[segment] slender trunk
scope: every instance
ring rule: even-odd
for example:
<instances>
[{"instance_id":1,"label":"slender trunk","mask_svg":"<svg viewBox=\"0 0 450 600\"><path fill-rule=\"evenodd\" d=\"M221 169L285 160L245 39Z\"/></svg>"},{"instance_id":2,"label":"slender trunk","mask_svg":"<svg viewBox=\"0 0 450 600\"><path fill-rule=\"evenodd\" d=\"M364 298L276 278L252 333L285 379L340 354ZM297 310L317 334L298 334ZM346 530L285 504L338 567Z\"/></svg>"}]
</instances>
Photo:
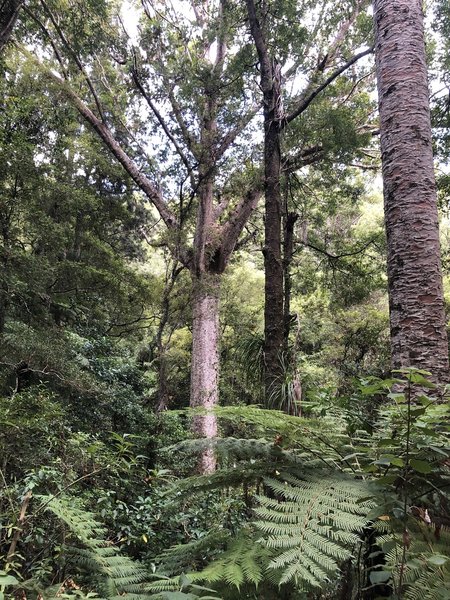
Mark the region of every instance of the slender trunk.
<instances>
[{"instance_id":1,"label":"slender trunk","mask_svg":"<svg viewBox=\"0 0 450 600\"><path fill-rule=\"evenodd\" d=\"M438 220L432 149L428 84L424 42L422 4L421 0L374 0L374 18L376 38L376 59L379 99L381 142L388 255L388 273L392 367L399 368L412 366L430 370L437 381L447 381L449 372L448 349L442 283Z\"/></svg>"},{"instance_id":2,"label":"slender trunk","mask_svg":"<svg viewBox=\"0 0 450 600\"><path fill-rule=\"evenodd\" d=\"M266 402L277 393L277 389L280 383L281 369L280 357L283 347L284 322L283 313L283 267L281 253L281 162L280 139L282 119L281 67L271 56L265 33L266 15L259 14L254 0L246 0L250 28L258 54L261 76L261 89L263 93L264 119L265 231L264 259L265 275L265 321L264 342L265 388Z\"/></svg>"},{"instance_id":3,"label":"slender trunk","mask_svg":"<svg viewBox=\"0 0 450 600\"><path fill-rule=\"evenodd\" d=\"M280 91L278 86L274 85L264 95L265 146L264 150L265 172L265 238L264 255L265 277L265 339L264 346L266 399L275 394L280 383L281 369L280 357L283 346L284 329L283 308L283 267L281 253L281 192L280 187L281 165L279 120L277 107L280 101Z\"/></svg>"},{"instance_id":4,"label":"slender trunk","mask_svg":"<svg viewBox=\"0 0 450 600\"><path fill-rule=\"evenodd\" d=\"M283 256L284 286L284 344L283 342L284 354L287 356L289 341L289 337L291 326L290 306L292 285L291 272L290 270L293 256L294 242L294 232L295 224L298 219L298 214L293 212L287 212L284 222Z\"/></svg>"},{"instance_id":5,"label":"slender trunk","mask_svg":"<svg viewBox=\"0 0 450 600\"><path fill-rule=\"evenodd\" d=\"M193 312L191 386L191 407L214 408L218 403L219 353L219 309L220 275L212 274L204 274L199 278L193 275ZM217 421L215 415L209 414L194 417L194 430L201 438L214 438L217 434ZM210 473L214 471L216 466L214 451L211 447L201 454L200 473Z\"/></svg>"},{"instance_id":6,"label":"slender trunk","mask_svg":"<svg viewBox=\"0 0 450 600\"><path fill-rule=\"evenodd\" d=\"M28 491L23 498L20 512L14 532L12 540L7 554L6 561L8 563L12 562L16 553L17 545L20 539L23 530L23 526L25 521L27 509L32 496L32 492Z\"/></svg>"},{"instance_id":7,"label":"slender trunk","mask_svg":"<svg viewBox=\"0 0 450 600\"><path fill-rule=\"evenodd\" d=\"M8 292L6 283L1 283L0 288L0 335L4 333L5 325L6 321L7 303Z\"/></svg>"},{"instance_id":8,"label":"slender trunk","mask_svg":"<svg viewBox=\"0 0 450 600\"><path fill-rule=\"evenodd\" d=\"M4 333L9 300L9 288L8 284L9 274L9 258L11 254L10 241L10 223L9 218L6 214L0 216L1 241L0 246L0 263L2 272L0 278L0 334Z\"/></svg>"}]
</instances>

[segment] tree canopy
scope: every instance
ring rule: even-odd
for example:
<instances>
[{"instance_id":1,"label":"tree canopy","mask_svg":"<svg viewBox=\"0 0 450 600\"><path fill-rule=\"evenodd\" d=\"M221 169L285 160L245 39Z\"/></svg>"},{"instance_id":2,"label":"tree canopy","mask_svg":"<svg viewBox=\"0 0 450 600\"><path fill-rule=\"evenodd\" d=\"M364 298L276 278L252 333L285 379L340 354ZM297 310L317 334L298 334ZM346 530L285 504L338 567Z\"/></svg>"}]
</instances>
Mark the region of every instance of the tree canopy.
<instances>
[{"instance_id":1,"label":"tree canopy","mask_svg":"<svg viewBox=\"0 0 450 600\"><path fill-rule=\"evenodd\" d=\"M450 18L447 2L436 0L427 8L424 34L420 0L350 0L339 3L313 0L75 0L0 1L0 600L65 598L321 600L447 598L450 582L449 433L447 311L449 299L448 53Z\"/></svg>"}]
</instances>

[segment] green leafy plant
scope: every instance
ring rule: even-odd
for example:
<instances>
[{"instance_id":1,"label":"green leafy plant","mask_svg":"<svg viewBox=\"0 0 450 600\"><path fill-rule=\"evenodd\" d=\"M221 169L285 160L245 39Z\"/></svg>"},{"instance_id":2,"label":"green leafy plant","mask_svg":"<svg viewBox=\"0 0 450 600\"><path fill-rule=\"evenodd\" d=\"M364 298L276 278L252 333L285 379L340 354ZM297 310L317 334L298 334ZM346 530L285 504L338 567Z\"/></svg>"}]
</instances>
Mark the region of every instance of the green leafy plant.
<instances>
[{"instance_id":1,"label":"green leafy plant","mask_svg":"<svg viewBox=\"0 0 450 600\"><path fill-rule=\"evenodd\" d=\"M269 564L269 568L281 570L280 583L286 583L292 580L302 589L319 588L339 571L340 564L352 557L352 549L361 544L361 535L368 522L367 516L374 503L366 499L368 492L367 483L344 475L336 475L328 473L307 473L298 470L280 474L279 478L264 480L273 497L259 496L259 506L255 511L258 518L255 525L265 533L264 541L271 548L276 549L276 555Z\"/></svg>"}]
</instances>

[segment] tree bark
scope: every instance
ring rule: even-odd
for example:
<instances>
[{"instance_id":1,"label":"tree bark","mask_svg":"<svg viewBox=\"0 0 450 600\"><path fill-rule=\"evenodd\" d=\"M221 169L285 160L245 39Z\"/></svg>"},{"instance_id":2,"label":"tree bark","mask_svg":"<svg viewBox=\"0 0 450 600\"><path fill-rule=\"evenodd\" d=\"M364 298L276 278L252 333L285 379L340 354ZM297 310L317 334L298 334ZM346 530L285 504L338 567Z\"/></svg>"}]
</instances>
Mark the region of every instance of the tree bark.
<instances>
[{"instance_id":1,"label":"tree bark","mask_svg":"<svg viewBox=\"0 0 450 600\"><path fill-rule=\"evenodd\" d=\"M210 274L204 274L200 277L193 276L193 313L191 383L191 407L201 407L207 410L213 408L218 404L219 396L218 382L219 376L219 311L220 275ZM209 439L217 436L217 421L214 414L194 416L194 430L201 437ZM199 469L202 474L214 472L216 465L216 461L213 449L209 448L201 454Z\"/></svg>"},{"instance_id":2,"label":"tree bark","mask_svg":"<svg viewBox=\"0 0 450 600\"><path fill-rule=\"evenodd\" d=\"M265 226L264 261L265 275L264 346L265 390L266 400L276 394L282 372L280 357L283 348L284 328L283 305L283 267L281 253L281 159L280 140L282 116L281 103L281 67L270 55L264 32L264 24L259 21L254 0L247 0L247 7L251 32L257 50L261 74L261 88L263 93L264 117L264 152Z\"/></svg>"},{"instance_id":3,"label":"tree bark","mask_svg":"<svg viewBox=\"0 0 450 600\"><path fill-rule=\"evenodd\" d=\"M264 151L265 173L265 236L264 255L265 277L265 309L264 313L265 323L264 348L265 370L265 387L266 399L275 394L279 386L282 373L280 356L283 348L284 329L283 308L283 266L281 252L281 192L280 187L281 165L279 116L278 107L281 100L280 86L276 84L276 77L272 76L272 88L264 92L264 126L265 132Z\"/></svg>"},{"instance_id":4,"label":"tree bark","mask_svg":"<svg viewBox=\"0 0 450 600\"><path fill-rule=\"evenodd\" d=\"M284 290L284 340L283 344L284 354L287 356L289 344L289 338L291 326L291 317L290 310L292 285L291 270L291 266L294 250L294 234L295 224L298 219L298 214L294 212L287 212L287 201L285 207L284 228L283 251Z\"/></svg>"},{"instance_id":5,"label":"tree bark","mask_svg":"<svg viewBox=\"0 0 450 600\"><path fill-rule=\"evenodd\" d=\"M388 251L388 274L392 368L416 367L431 371L436 381L447 382L449 372L448 349L442 283L439 234L432 146L429 101L421 0L374 0L374 19L376 39L376 63L378 86L383 179L384 187L385 217Z\"/></svg>"}]
</instances>

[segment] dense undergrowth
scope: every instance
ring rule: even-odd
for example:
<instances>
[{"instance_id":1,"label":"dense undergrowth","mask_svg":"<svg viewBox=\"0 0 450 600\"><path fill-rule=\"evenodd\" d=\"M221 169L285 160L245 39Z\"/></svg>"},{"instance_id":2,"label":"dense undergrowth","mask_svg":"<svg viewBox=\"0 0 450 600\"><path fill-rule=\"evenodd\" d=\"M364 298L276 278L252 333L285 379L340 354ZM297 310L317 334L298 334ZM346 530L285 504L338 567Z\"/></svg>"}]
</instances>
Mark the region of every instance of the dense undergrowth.
<instances>
[{"instance_id":1,"label":"dense undergrowth","mask_svg":"<svg viewBox=\"0 0 450 600\"><path fill-rule=\"evenodd\" d=\"M356 385L352 396L360 404L378 404L371 418L363 417L348 404L322 394L303 407L304 416L298 417L263 408L237 406L218 409L219 420L229 436L212 441L221 467L212 475L192 476L196 456L207 442L189 437L186 427L191 415L179 412L148 416L139 434L75 431L69 425L68 412L44 384L28 388L2 400L1 454L3 458L1 493L2 536L0 541L3 564L0 585L6 597L49 598L55 597L148 598L324 598L449 598L450 580L450 534L449 491L450 485L449 404L436 402L437 391L422 372L408 371L405 391L390 391L397 381L371 378ZM156 444L149 446L153 434Z\"/></svg>"}]
</instances>

